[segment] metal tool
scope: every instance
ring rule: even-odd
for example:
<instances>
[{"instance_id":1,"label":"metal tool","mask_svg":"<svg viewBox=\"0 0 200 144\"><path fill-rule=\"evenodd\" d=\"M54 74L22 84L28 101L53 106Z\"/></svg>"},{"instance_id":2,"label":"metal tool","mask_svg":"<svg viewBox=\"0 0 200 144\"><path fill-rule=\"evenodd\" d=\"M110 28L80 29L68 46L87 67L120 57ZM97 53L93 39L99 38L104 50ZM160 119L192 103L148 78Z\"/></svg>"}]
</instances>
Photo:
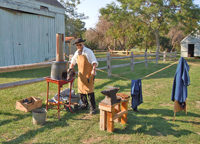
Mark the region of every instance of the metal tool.
<instances>
[{"instance_id":1,"label":"metal tool","mask_svg":"<svg viewBox=\"0 0 200 144\"><path fill-rule=\"evenodd\" d=\"M121 99L117 99L116 96L117 91L121 88L115 87L107 89L106 89L103 91L100 92L104 95L105 95L105 98L100 102L105 104L108 105L112 105L116 103L118 103L122 100Z\"/></svg>"},{"instance_id":2,"label":"metal tool","mask_svg":"<svg viewBox=\"0 0 200 144\"><path fill-rule=\"evenodd\" d=\"M88 83L90 83L90 79L91 79L93 75L92 75L88 78L87 79ZM95 77L95 76L94 75L94 77ZM94 81L94 78L93 79Z\"/></svg>"},{"instance_id":3,"label":"metal tool","mask_svg":"<svg viewBox=\"0 0 200 144\"><path fill-rule=\"evenodd\" d=\"M70 79L74 77L75 77L76 73L74 68L70 68L70 70L69 68L67 72L68 74L68 79Z\"/></svg>"}]
</instances>

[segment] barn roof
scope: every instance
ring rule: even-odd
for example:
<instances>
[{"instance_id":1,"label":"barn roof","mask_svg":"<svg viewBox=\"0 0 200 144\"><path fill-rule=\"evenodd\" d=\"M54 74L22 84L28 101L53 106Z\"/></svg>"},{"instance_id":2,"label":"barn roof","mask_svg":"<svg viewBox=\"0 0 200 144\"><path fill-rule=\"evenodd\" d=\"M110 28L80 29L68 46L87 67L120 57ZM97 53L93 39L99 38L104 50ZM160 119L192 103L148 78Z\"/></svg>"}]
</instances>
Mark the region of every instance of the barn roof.
<instances>
[{"instance_id":1,"label":"barn roof","mask_svg":"<svg viewBox=\"0 0 200 144\"><path fill-rule=\"evenodd\" d=\"M188 35L182 40L181 41L180 43L183 44L187 42L187 41L191 41L191 39L194 39L198 41L199 43L199 39L197 37L199 34L199 30L195 29L197 30L193 36L191 33Z\"/></svg>"},{"instance_id":2,"label":"barn roof","mask_svg":"<svg viewBox=\"0 0 200 144\"><path fill-rule=\"evenodd\" d=\"M49 4L55 6L62 8L64 8L63 5L62 5L56 0L35 0L37 1Z\"/></svg>"}]
</instances>

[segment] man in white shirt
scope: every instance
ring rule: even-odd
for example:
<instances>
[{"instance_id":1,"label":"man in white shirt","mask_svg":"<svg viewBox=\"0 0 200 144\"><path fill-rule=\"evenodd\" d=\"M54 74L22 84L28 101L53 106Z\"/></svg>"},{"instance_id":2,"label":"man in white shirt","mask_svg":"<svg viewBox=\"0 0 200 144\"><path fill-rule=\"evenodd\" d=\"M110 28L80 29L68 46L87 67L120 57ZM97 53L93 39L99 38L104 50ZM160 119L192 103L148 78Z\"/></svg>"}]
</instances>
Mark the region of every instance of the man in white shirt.
<instances>
[{"instance_id":1,"label":"man in white shirt","mask_svg":"<svg viewBox=\"0 0 200 144\"><path fill-rule=\"evenodd\" d=\"M96 68L98 65L98 63L94 54L92 50L84 46L83 43L86 40L80 39L82 38L77 38L74 43L77 47L77 51L75 52L73 58L72 56L70 68L74 68L73 67L77 62L78 66L78 92L80 96L82 103L82 105L78 108L82 110L85 109L87 109L88 103L87 99L87 95L88 95L90 107L90 114L95 114L96 110L95 112L96 107L94 91L94 77L96 73Z\"/></svg>"}]
</instances>

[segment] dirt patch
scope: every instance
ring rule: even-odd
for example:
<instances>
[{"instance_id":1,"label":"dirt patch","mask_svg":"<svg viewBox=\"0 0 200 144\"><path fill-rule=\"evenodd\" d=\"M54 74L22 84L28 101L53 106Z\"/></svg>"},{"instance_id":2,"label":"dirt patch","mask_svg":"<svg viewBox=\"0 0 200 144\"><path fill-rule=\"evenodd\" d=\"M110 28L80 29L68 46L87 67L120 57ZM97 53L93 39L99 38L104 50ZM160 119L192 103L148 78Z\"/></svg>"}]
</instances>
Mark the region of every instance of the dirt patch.
<instances>
[{"instance_id":1,"label":"dirt patch","mask_svg":"<svg viewBox=\"0 0 200 144\"><path fill-rule=\"evenodd\" d=\"M151 96L156 94L154 93L152 93L148 91L149 92L145 91L144 92L144 96Z\"/></svg>"},{"instance_id":2,"label":"dirt patch","mask_svg":"<svg viewBox=\"0 0 200 144\"><path fill-rule=\"evenodd\" d=\"M95 81L98 81L96 82L101 81L104 79L95 79Z\"/></svg>"},{"instance_id":3,"label":"dirt patch","mask_svg":"<svg viewBox=\"0 0 200 144\"><path fill-rule=\"evenodd\" d=\"M165 104L160 104L160 106L168 106L173 107L175 105L173 104L167 103Z\"/></svg>"},{"instance_id":4,"label":"dirt patch","mask_svg":"<svg viewBox=\"0 0 200 144\"><path fill-rule=\"evenodd\" d=\"M123 136L115 135L111 136L112 140L113 138L115 142L117 140L123 140L121 139L126 140L130 140L131 138L131 136L126 134L123 134Z\"/></svg>"},{"instance_id":5,"label":"dirt patch","mask_svg":"<svg viewBox=\"0 0 200 144\"><path fill-rule=\"evenodd\" d=\"M14 135L14 138L13 136L11 140L8 136L9 134L10 133L6 133L1 136L1 137L5 139L6 142L8 142L16 138Z\"/></svg>"},{"instance_id":6,"label":"dirt patch","mask_svg":"<svg viewBox=\"0 0 200 144\"><path fill-rule=\"evenodd\" d=\"M155 89L159 89L165 86L163 85L165 84L160 84L158 85L157 85Z\"/></svg>"},{"instance_id":7,"label":"dirt patch","mask_svg":"<svg viewBox=\"0 0 200 144\"><path fill-rule=\"evenodd\" d=\"M98 138L91 137L91 138L84 140L80 141L83 143L87 143L88 144L96 142L99 142L104 138L100 137L96 137Z\"/></svg>"},{"instance_id":8,"label":"dirt patch","mask_svg":"<svg viewBox=\"0 0 200 144\"><path fill-rule=\"evenodd\" d=\"M54 91L50 90L49 93L49 95L55 95L57 93ZM45 92L38 94L41 96L46 96L48 94Z\"/></svg>"},{"instance_id":9,"label":"dirt patch","mask_svg":"<svg viewBox=\"0 0 200 144\"><path fill-rule=\"evenodd\" d=\"M196 108L200 108L200 101L196 101L197 105L196 104Z\"/></svg>"},{"instance_id":10,"label":"dirt patch","mask_svg":"<svg viewBox=\"0 0 200 144\"><path fill-rule=\"evenodd\" d=\"M94 116L90 114L86 114L81 117L79 118L82 119L90 119Z\"/></svg>"},{"instance_id":11,"label":"dirt patch","mask_svg":"<svg viewBox=\"0 0 200 144\"><path fill-rule=\"evenodd\" d=\"M163 117L165 120L169 121L171 119L168 117Z\"/></svg>"}]
</instances>

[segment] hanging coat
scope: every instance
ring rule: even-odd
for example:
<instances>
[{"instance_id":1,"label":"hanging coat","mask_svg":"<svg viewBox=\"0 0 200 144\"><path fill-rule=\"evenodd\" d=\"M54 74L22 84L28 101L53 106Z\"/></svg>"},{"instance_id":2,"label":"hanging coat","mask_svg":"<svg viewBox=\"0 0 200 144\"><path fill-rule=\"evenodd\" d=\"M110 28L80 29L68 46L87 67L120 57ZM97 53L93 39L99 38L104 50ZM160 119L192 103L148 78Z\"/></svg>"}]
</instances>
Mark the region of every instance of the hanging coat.
<instances>
[{"instance_id":1,"label":"hanging coat","mask_svg":"<svg viewBox=\"0 0 200 144\"><path fill-rule=\"evenodd\" d=\"M174 101L174 112L177 112L183 110L186 112L186 101L188 93L187 88L188 85L190 85L189 68L189 66L186 60L182 57L181 57L178 64L176 72L174 79L172 90L171 100Z\"/></svg>"},{"instance_id":2,"label":"hanging coat","mask_svg":"<svg viewBox=\"0 0 200 144\"><path fill-rule=\"evenodd\" d=\"M136 107L138 106L143 102L142 91L142 86L141 79L137 79L139 80L132 80L131 87L131 93L132 101L131 102L132 106L130 106L134 109L138 108Z\"/></svg>"},{"instance_id":3,"label":"hanging coat","mask_svg":"<svg viewBox=\"0 0 200 144\"><path fill-rule=\"evenodd\" d=\"M187 86L190 85L189 68L189 66L186 60L182 57L181 57L178 64L176 72L174 79L172 90L171 100L173 101L175 100L179 102L180 103L186 102L185 101L186 99L188 94L187 90Z\"/></svg>"}]
</instances>

